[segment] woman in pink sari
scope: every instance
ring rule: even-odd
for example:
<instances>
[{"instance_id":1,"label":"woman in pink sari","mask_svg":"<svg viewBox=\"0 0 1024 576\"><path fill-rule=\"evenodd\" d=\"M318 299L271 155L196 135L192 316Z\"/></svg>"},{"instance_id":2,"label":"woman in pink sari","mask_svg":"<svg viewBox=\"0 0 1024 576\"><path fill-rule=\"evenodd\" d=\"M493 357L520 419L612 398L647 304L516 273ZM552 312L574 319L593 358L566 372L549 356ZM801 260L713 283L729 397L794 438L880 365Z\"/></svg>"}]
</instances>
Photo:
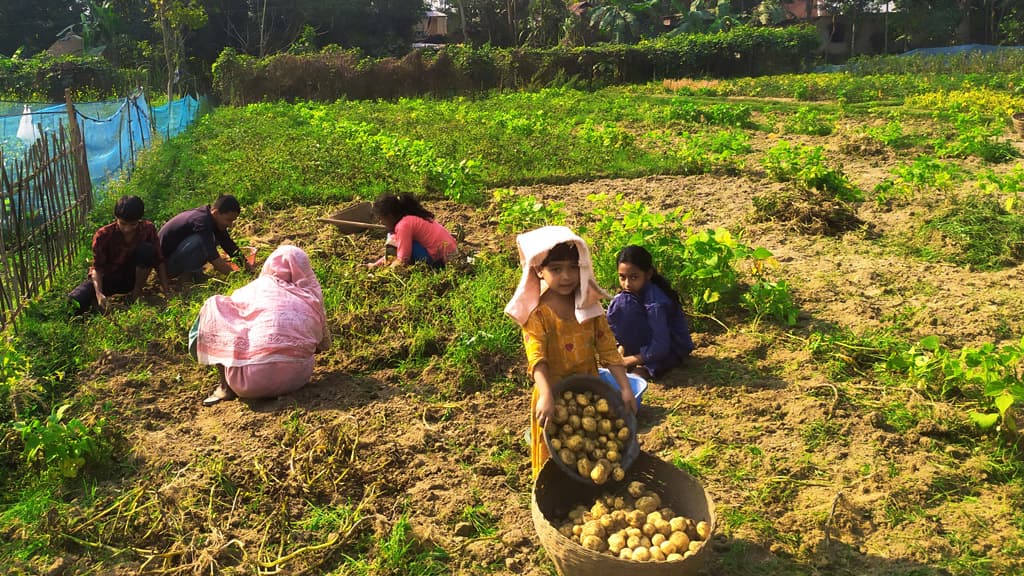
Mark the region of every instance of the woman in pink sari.
<instances>
[{"instance_id":1,"label":"woman in pink sari","mask_svg":"<svg viewBox=\"0 0 1024 576\"><path fill-rule=\"evenodd\" d=\"M206 300L200 312L195 337L195 353L200 364L217 364L221 379L217 389L203 402L206 407L235 397L248 398L274 397L297 390L309 382L313 372L315 352L326 349L330 345L331 337L327 327L322 291L306 253L295 246L282 245L271 254L263 266L258 278L228 296L215 295Z\"/></svg>"}]
</instances>

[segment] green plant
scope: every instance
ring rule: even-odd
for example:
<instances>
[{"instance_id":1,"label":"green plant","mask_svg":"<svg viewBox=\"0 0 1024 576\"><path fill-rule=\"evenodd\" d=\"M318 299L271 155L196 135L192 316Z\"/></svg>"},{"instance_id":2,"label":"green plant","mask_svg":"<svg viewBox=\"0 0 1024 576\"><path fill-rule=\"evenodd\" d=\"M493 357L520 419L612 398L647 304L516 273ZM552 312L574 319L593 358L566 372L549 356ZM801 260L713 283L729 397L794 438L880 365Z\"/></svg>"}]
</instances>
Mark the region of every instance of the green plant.
<instances>
[{"instance_id":1,"label":"green plant","mask_svg":"<svg viewBox=\"0 0 1024 576\"><path fill-rule=\"evenodd\" d=\"M461 521L467 522L473 526L475 537L484 537L491 536L497 533L498 528L495 519L484 504L478 503L466 506L462 511L459 517Z\"/></svg>"},{"instance_id":2,"label":"green plant","mask_svg":"<svg viewBox=\"0 0 1024 576\"><path fill-rule=\"evenodd\" d=\"M792 134L801 134L819 136L826 136L830 134L834 131L834 120L830 117L817 110L805 106L797 109L797 111L791 115L785 117L783 124L784 132Z\"/></svg>"},{"instance_id":3,"label":"green plant","mask_svg":"<svg viewBox=\"0 0 1024 576\"><path fill-rule=\"evenodd\" d=\"M794 305L788 284L784 281L774 282L764 280L760 280L751 285L741 297L742 304L751 311L756 322L765 316L769 316L792 327L796 324L799 309Z\"/></svg>"},{"instance_id":4,"label":"green plant","mask_svg":"<svg viewBox=\"0 0 1024 576\"><path fill-rule=\"evenodd\" d=\"M762 164L771 178L781 182L792 182L805 188L819 190L838 200L849 202L863 201L863 194L839 168L831 168L825 163L823 147L817 146L807 146L781 141L766 152Z\"/></svg>"},{"instance_id":5,"label":"green plant","mask_svg":"<svg viewBox=\"0 0 1024 576\"><path fill-rule=\"evenodd\" d=\"M963 169L956 164L935 159L930 156L923 155L917 157L912 164L900 166L893 170L894 177L885 180L876 185L874 190L877 203L889 203L895 200L904 201L920 193L930 190L947 190L954 184L963 180L965 174Z\"/></svg>"},{"instance_id":6,"label":"green plant","mask_svg":"<svg viewBox=\"0 0 1024 576\"><path fill-rule=\"evenodd\" d=\"M88 426L76 417L65 422L65 415L72 405L68 403L54 409L45 420L33 419L14 423L14 427L21 435L24 445L23 455L26 461L31 464L41 460L46 468L55 468L64 477L75 478L87 463L100 461L106 456L107 450L103 435L105 423L102 419L94 424Z\"/></svg>"},{"instance_id":7,"label":"green plant","mask_svg":"<svg viewBox=\"0 0 1024 576\"><path fill-rule=\"evenodd\" d=\"M499 232L510 234L519 233L545 225L564 225L566 220L565 201L544 202L534 196L517 194L507 189L498 189L493 192L493 202L498 212L496 218Z\"/></svg>"}]
</instances>

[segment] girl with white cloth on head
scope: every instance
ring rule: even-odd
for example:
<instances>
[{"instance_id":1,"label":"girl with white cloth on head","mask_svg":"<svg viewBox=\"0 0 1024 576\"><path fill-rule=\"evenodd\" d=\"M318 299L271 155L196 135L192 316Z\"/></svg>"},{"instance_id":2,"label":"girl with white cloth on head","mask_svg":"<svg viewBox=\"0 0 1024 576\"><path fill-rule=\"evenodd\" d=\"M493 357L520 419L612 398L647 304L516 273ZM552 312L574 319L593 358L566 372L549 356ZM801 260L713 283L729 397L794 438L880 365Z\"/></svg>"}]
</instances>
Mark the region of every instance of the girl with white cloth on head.
<instances>
[{"instance_id":1,"label":"girl with white cloth on head","mask_svg":"<svg viewBox=\"0 0 1024 576\"><path fill-rule=\"evenodd\" d=\"M531 400L530 420L531 454L533 478L537 476L549 454L541 432L553 414L555 401L552 391L555 384L570 375L590 375L612 380L621 392L622 401L629 410L636 412L637 406L622 358L600 302L600 298L608 298L595 281L589 250L585 242L565 226L546 226L517 236L522 276L515 293L504 311L522 327L529 372L535 383ZM599 375L599 364L608 370Z\"/></svg>"},{"instance_id":2,"label":"girl with white cloth on head","mask_svg":"<svg viewBox=\"0 0 1024 576\"><path fill-rule=\"evenodd\" d=\"M277 248L267 259L258 278L227 296L218 295L208 298L202 308L190 339L194 340L196 357L201 364L217 364L221 379L220 385L203 403L208 406L233 397L256 398L277 396L297 390L309 382L313 373L315 352L325 350L331 344L331 336L327 326L322 290L306 253L297 246L284 245Z\"/></svg>"}]
</instances>

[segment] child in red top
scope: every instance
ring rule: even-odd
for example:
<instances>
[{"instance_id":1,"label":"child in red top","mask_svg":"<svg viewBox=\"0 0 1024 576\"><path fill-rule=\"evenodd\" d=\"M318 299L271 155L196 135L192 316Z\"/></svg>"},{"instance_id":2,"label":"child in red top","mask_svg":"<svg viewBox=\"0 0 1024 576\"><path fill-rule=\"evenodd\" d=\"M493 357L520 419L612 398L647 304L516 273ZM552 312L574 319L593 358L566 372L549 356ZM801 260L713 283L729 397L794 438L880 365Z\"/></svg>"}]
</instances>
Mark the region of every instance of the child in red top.
<instances>
[{"instance_id":1,"label":"child in red top","mask_svg":"<svg viewBox=\"0 0 1024 576\"><path fill-rule=\"evenodd\" d=\"M383 194L373 204L373 211L389 233L389 243L395 247L397 254L390 266L402 266L422 261L435 268L441 267L457 253L457 245L453 236L440 224L434 219L434 215L423 207L413 194ZM387 261L385 257L369 265L372 267L382 265Z\"/></svg>"}]
</instances>

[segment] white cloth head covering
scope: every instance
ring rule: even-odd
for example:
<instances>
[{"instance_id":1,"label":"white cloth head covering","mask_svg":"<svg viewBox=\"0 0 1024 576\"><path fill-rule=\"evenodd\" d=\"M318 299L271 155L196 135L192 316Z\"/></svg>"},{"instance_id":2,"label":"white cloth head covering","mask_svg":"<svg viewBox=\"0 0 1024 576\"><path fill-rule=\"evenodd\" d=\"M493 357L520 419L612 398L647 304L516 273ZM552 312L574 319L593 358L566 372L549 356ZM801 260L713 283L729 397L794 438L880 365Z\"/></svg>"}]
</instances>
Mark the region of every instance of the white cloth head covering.
<instances>
[{"instance_id":1,"label":"white cloth head covering","mask_svg":"<svg viewBox=\"0 0 1024 576\"><path fill-rule=\"evenodd\" d=\"M516 239L522 268L522 275L516 290L504 311L521 326L525 324L533 310L538 306L542 292L540 279L534 269L544 260L551 248L561 243L572 242L577 246L579 254L580 280L580 287L575 296L575 314L577 321L581 323L587 320L605 314L599 300L609 297L598 285L595 279L589 249L586 243L570 229L564 226L546 226L518 235Z\"/></svg>"}]
</instances>

